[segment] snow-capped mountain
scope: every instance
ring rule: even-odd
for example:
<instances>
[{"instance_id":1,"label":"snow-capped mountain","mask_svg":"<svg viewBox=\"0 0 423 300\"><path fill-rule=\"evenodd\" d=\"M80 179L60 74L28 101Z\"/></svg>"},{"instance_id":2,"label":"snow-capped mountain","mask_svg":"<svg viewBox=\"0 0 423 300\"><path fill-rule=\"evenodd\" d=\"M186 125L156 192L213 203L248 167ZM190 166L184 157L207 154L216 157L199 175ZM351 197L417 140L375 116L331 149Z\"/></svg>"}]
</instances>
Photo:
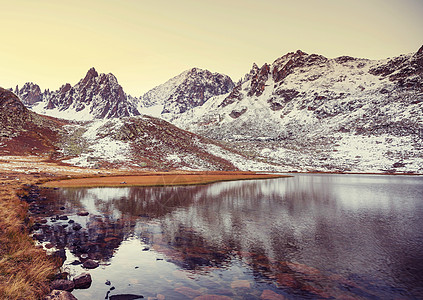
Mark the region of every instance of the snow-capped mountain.
<instances>
[{"instance_id":1,"label":"snow-capped mountain","mask_svg":"<svg viewBox=\"0 0 423 300\"><path fill-rule=\"evenodd\" d=\"M87 122L66 121L40 115L29 110L12 91L0 88L0 155L37 155L83 167L143 168L157 170L169 169L206 170L268 169L272 167L267 164L249 157L238 151L234 151L219 143L180 129L164 120L144 115L137 116L85 121Z\"/></svg>"},{"instance_id":2,"label":"snow-capped mountain","mask_svg":"<svg viewBox=\"0 0 423 300\"><path fill-rule=\"evenodd\" d=\"M30 83L25 84L23 88L15 91L25 105L29 106L34 111L41 114L67 119L81 120L85 120L121 117L139 115L138 111L134 105L132 97L126 95L116 78L113 74L99 74L93 67L87 73L85 77L79 81L76 85L72 86L68 83L64 84L59 90L52 92L47 90L42 93L38 85Z\"/></svg>"},{"instance_id":3,"label":"snow-capped mountain","mask_svg":"<svg viewBox=\"0 0 423 300\"><path fill-rule=\"evenodd\" d=\"M212 73L207 70L203 70L196 68L192 68L167 81L163 84L156 87L146 93L139 99L138 106L139 111L143 113L152 115L166 119L171 119L178 115L198 106L202 106L207 100L214 96L225 94L229 93L233 88L234 84L229 76L217 73Z\"/></svg>"},{"instance_id":4,"label":"snow-capped mountain","mask_svg":"<svg viewBox=\"0 0 423 300\"><path fill-rule=\"evenodd\" d=\"M215 139L228 141L242 149L249 149L253 154L281 164L303 170L357 171L406 170L423 171L423 54L423 46L417 53L381 60L371 60L354 58L345 56L331 59L315 54L310 55L300 51L289 53L277 59L271 64L265 64L260 68L254 64L250 72L234 88L230 94L211 98L204 104L180 115L171 121L177 126Z\"/></svg>"}]
</instances>

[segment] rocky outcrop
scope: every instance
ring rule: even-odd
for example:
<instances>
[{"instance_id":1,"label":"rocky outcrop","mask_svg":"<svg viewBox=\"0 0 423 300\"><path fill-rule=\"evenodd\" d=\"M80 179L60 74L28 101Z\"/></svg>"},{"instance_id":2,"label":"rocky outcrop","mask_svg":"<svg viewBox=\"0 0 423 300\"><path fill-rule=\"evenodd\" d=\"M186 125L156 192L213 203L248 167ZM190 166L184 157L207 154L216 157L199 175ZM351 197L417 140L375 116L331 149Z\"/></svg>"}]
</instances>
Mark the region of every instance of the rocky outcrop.
<instances>
[{"instance_id":1,"label":"rocky outcrop","mask_svg":"<svg viewBox=\"0 0 423 300\"><path fill-rule=\"evenodd\" d=\"M83 112L84 114L92 116L95 119L112 118L139 115L138 111L134 105L128 101L128 96L124 93L123 89L119 84L116 78L113 74L100 74L92 67L87 73L85 77L78 82L74 87L68 83L64 85L48 99L45 108L48 110L56 109L60 111L73 111L77 113Z\"/></svg>"},{"instance_id":2,"label":"rocky outcrop","mask_svg":"<svg viewBox=\"0 0 423 300\"><path fill-rule=\"evenodd\" d=\"M234 84L229 76L204 70L197 68L193 68L175 77L163 84L151 90L141 97L139 104L139 110L142 111L144 107L148 107L156 105L163 105L162 116L168 119L178 114L183 113L191 109L202 105L212 97L228 93L233 90Z\"/></svg>"},{"instance_id":3,"label":"rocky outcrop","mask_svg":"<svg viewBox=\"0 0 423 300\"><path fill-rule=\"evenodd\" d=\"M31 82L26 82L23 87L19 89L17 85L14 92L21 100L26 106L31 106L43 100L43 98L49 95L49 94L48 90L43 93L38 85Z\"/></svg>"}]
</instances>

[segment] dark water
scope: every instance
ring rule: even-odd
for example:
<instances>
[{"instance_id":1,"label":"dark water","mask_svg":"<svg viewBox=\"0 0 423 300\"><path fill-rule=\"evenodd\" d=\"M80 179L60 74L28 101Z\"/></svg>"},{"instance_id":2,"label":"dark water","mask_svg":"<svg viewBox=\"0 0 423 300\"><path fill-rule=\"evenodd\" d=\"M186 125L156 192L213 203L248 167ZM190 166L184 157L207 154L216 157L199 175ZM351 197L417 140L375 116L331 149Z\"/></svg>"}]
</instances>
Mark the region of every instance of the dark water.
<instances>
[{"instance_id":1,"label":"dark water","mask_svg":"<svg viewBox=\"0 0 423 300\"><path fill-rule=\"evenodd\" d=\"M36 233L36 237L49 247L65 248L67 256L63 269L74 276L86 271L82 266L70 264L90 258L100 262L100 267L89 271L93 279L93 285L87 290L76 290L72 293L79 299L136 299L117 297L123 294L141 295L153 299L206 299L205 295L220 295L224 299L276 299L363 299L423 299L423 178L407 176L323 175L297 175L292 178L250 181L225 182L201 186L131 188L106 188L43 190L45 208L49 210L48 220ZM89 211L89 216L78 216L77 212ZM54 219L64 215L74 221ZM76 231L75 224L80 224L82 228Z\"/></svg>"}]
</instances>

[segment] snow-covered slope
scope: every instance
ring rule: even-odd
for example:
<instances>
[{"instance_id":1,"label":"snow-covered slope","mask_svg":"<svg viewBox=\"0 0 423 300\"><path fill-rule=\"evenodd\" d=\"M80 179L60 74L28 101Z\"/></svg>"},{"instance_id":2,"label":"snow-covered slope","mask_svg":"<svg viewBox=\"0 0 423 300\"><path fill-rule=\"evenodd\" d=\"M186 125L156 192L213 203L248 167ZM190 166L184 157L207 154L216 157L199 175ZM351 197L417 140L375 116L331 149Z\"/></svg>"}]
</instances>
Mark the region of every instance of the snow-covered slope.
<instances>
[{"instance_id":1,"label":"snow-covered slope","mask_svg":"<svg viewBox=\"0 0 423 300\"><path fill-rule=\"evenodd\" d=\"M141 97L138 104L138 108L140 112L169 120L180 114L193 108L204 104L209 99L214 96L228 93L233 89L234 85L230 77L219 73L212 73L207 70L203 70L196 68L192 68L167 81L163 84L156 87L149 91Z\"/></svg>"},{"instance_id":2,"label":"snow-covered slope","mask_svg":"<svg viewBox=\"0 0 423 300\"><path fill-rule=\"evenodd\" d=\"M231 150L223 145L189 132L182 130L163 120L148 116L117 118L106 120L97 120L84 123L77 123L64 126L67 131L59 145L61 154L57 157L65 162L78 166L89 167L107 166L132 168L137 167L142 167L159 170L175 168L189 170L233 170L242 169L267 170L271 169L277 171L286 170L278 166L273 166L249 157L240 152Z\"/></svg>"},{"instance_id":3,"label":"snow-covered slope","mask_svg":"<svg viewBox=\"0 0 423 300\"><path fill-rule=\"evenodd\" d=\"M134 104L135 101L131 97L126 95L113 74L99 74L93 67L87 73L85 77L78 82L74 87L68 83L62 86L58 91L52 92L47 90L42 93L39 87L29 82L20 90L15 91L25 105L29 107L34 111L40 114L66 119L81 120L104 119L140 115Z\"/></svg>"},{"instance_id":4,"label":"snow-covered slope","mask_svg":"<svg viewBox=\"0 0 423 300\"><path fill-rule=\"evenodd\" d=\"M256 155L267 160L302 170L343 171L404 171L423 172L423 46L417 53L376 61L346 57L330 59L315 54L309 55L301 51L286 54L271 64L266 64L259 68L254 64L252 69L228 96L213 97L203 105L181 114L171 122L177 126L215 139L229 141L240 149L249 150Z\"/></svg>"}]
</instances>

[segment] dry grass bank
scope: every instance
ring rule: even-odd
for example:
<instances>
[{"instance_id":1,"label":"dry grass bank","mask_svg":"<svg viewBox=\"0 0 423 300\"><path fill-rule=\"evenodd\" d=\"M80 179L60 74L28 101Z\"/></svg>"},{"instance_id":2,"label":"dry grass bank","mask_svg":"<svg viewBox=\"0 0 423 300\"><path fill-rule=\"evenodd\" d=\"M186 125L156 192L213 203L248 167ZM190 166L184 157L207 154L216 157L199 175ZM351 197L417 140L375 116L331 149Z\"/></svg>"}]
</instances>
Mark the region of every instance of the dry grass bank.
<instances>
[{"instance_id":1,"label":"dry grass bank","mask_svg":"<svg viewBox=\"0 0 423 300\"><path fill-rule=\"evenodd\" d=\"M86 171L44 162L38 157L9 157L1 156L0 161L0 299L43 299L46 293L50 291L49 285L50 279L57 271L57 261L46 254L43 249L37 248L29 234L29 228L31 224L31 220L28 215L27 204L19 199L18 194L24 192L23 188L44 178L48 179L70 175L81 174L89 175L90 170Z\"/></svg>"},{"instance_id":2,"label":"dry grass bank","mask_svg":"<svg viewBox=\"0 0 423 300\"><path fill-rule=\"evenodd\" d=\"M19 199L16 193L22 183L30 183L27 181L19 182L15 179L9 180L2 178L0 185L0 276L0 299L39 299L49 291L49 279L55 272L57 268L55 261L50 257L41 249L36 248L32 239L28 234L28 228L27 205Z\"/></svg>"}]
</instances>

